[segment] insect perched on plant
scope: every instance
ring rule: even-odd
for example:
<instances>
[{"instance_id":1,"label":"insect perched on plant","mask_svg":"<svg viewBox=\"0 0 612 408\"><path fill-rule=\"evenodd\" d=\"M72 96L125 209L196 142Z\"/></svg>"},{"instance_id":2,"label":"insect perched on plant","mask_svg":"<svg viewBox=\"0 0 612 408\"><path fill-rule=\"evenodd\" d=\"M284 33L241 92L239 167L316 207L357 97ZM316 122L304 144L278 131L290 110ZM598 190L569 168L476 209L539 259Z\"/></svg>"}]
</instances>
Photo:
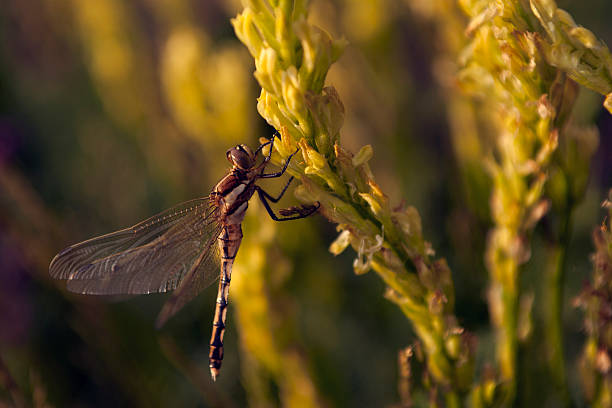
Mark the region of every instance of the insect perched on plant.
<instances>
[{"instance_id":1,"label":"insect perched on plant","mask_svg":"<svg viewBox=\"0 0 612 408\"><path fill-rule=\"evenodd\" d=\"M53 278L67 280L67 289L71 292L96 295L141 294L175 291L162 309L157 320L157 327L161 327L166 321L205 288L220 277L217 301L210 344L209 364L213 381L218 376L223 358L223 344L229 288L233 262L242 239L241 225L250 199L256 192L273 220L280 221L293 220L306 217L317 211L319 204L293 207L279 211L282 217L276 217L268 202L278 202L292 181L291 177L278 196L274 197L255 184L258 179L281 177L285 172L291 159L297 151L288 157L281 171L264 175L265 169L271 158L275 135L271 140L259 146L255 153L247 145L238 145L226 151L227 158L232 164L231 170L213 189L209 196L180 204L132 227L91 239L64 249L51 262L49 269ZM257 158L265 146L269 146L269 154L257 165Z\"/></svg>"}]
</instances>

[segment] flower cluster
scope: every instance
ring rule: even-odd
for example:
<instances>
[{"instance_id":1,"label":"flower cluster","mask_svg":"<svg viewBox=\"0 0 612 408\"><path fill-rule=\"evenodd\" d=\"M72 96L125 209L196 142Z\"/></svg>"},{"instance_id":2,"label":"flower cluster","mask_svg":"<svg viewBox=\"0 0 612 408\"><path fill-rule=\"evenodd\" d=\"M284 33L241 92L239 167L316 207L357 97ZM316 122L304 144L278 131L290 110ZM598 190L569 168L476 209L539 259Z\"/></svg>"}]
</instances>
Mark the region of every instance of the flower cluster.
<instances>
[{"instance_id":1,"label":"flower cluster","mask_svg":"<svg viewBox=\"0 0 612 408\"><path fill-rule=\"evenodd\" d=\"M518 343L530 335L530 312L521 306L532 304L530 295L522 296L519 283L520 266L530 258L530 236L537 222L548 212L550 205L545 189L554 155L576 96L575 85L565 74L550 65L541 49L541 35L532 28L537 20L520 1L509 0L490 2L463 0L461 5L471 19L466 31L473 39L462 55L463 68L460 73L461 84L482 106L497 134L495 154L485 161L493 180L491 207L494 226L489 236L486 260L491 279L488 297L492 320L497 330L497 358L508 402L513 400L516 384L516 360Z\"/></svg>"},{"instance_id":2,"label":"flower cluster","mask_svg":"<svg viewBox=\"0 0 612 408\"><path fill-rule=\"evenodd\" d=\"M549 39L539 38L538 45L544 53L549 64L567 73L569 77L582 85L606 96L604 105L612 114L612 55L606 45L595 37L593 33L585 28L576 24L570 14L563 10L558 8L553 0L531 0L530 4L533 12L546 32Z\"/></svg>"},{"instance_id":3,"label":"flower cluster","mask_svg":"<svg viewBox=\"0 0 612 408\"><path fill-rule=\"evenodd\" d=\"M320 202L322 214L337 225L340 235L329 249L336 255L351 245L358 254L354 264L355 273L366 273L371 267L389 286L387 297L396 303L411 321L423 345L427 359L427 368L436 385L443 386L449 399L470 387L473 370L473 347L454 316L454 291L450 271L445 261L433 259L433 251L422 235L420 217L414 208L404 205L394 208L375 181L368 163L373 154L371 146L363 146L355 156L340 145L340 131L345 110L334 88L324 86L326 74L330 66L340 55L346 41L332 39L327 33L307 22L306 3L299 1L285 1L271 2L245 1L245 10L232 21L238 37L246 44L256 63L255 75L262 88L258 103L259 113L281 133L281 139L275 146L273 160L279 163L299 148L304 162L292 160L287 171L303 182L296 190L297 197L304 202Z\"/></svg>"}]
</instances>

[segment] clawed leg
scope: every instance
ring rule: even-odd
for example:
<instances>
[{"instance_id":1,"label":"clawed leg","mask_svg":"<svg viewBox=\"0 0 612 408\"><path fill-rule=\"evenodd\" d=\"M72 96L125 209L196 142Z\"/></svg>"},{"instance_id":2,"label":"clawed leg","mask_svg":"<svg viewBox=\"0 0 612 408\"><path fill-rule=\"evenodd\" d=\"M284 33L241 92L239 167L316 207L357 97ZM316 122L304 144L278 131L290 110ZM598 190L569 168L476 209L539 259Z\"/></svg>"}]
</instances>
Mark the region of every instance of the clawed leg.
<instances>
[{"instance_id":1,"label":"clawed leg","mask_svg":"<svg viewBox=\"0 0 612 408\"><path fill-rule=\"evenodd\" d=\"M259 178L275 178L280 177L284 174L287 169L290 162L293 156L298 153L299 149L299 147L295 152L290 155L285 162L283 168L278 172L267 174L262 174L257 177Z\"/></svg>"},{"instance_id":2,"label":"clawed leg","mask_svg":"<svg viewBox=\"0 0 612 408\"><path fill-rule=\"evenodd\" d=\"M268 163L271 158L274 142L275 138L278 137L280 138L280 135L278 131L276 131L268 142L262 144L258 147L254 153L254 155L256 155L266 146L270 145L270 150L268 154L264 159L264 163Z\"/></svg>"},{"instance_id":3,"label":"clawed leg","mask_svg":"<svg viewBox=\"0 0 612 408\"><path fill-rule=\"evenodd\" d=\"M281 138L278 131L273 134L273 135L270 141L260 145L255 152L256 156L264 147L269 145L270 149L268 155L264 159L262 163L258 166L258 170L264 168L269 161L270 161L273 150L274 142L275 138ZM267 174L260 174L257 178L276 178L282 176L288 168L289 163L292 158L299 151L299 147L295 152L290 155L285 162L282 169L278 172Z\"/></svg>"},{"instance_id":4,"label":"clawed leg","mask_svg":"<svg viewBox=\"0 0 612 408\"><path fill-rule=\"evenodd\" d=\"M266 198L266 199L274 203L277 203L282 197L285 193L291 183L294 179L292 175L280 193L276 198L272 196L268 193L262 189L260 189L262 195L263 194Z\"/></svg>"},{"instance_id":5,"label":"clawed leg","mask_svg":"<svg viewBox=\"0 0 612 408\"><path fill-rule=\"evenodd\" d=\"M297 215L299 215L295 218L304 218L309 216L316 212L320 208L320 204L321 203L317 202L313 205L308 205L294 206L287 208L277 210L282 216L287 217Z\"/></svg>"},{"instance_id":6,"label":"clawed leg","mask_svg":"<svg viewBox=\"0 0 612 408\"><path fill-rule=\"evenodd\" d=\"M292 175L278 196L274 197L262 189L258 185L256 188L260 199L272 219L276 221L283 221L294 220L307 217L317 211L320 207L320 203L310 206L292 207L278 210L282 217L278 217L271 208L269 202L277 203L280 200L287 190L294 178ZM299 147L295 152L290 155L285 162L281 170L278 172L267 174L260 174L257 178L275 178L280 177L285 173L292 158L299 151ZM275 138L281 136L277 131L272 137L270 141L259 146L255 153L259 153L265 146L270 146L270 151L260 166L264 168L271 158Z\"/></svg>"},{"instance_id":7,"label":"clawed leg","mask_svg":"<svg viewBox=\"0 0 612 408\"><path fill-rule=\"evenodd\" d=\"M259 187L257 187L258 196L272 219L276 221L286 221L299 219L307 217L316 212L320 208L320 203L317 202L316 205L297 207L291 207L287 209L278 210L283 217L278 217L271 208L268 200L274 202L278 202L286 190L293 177L291 179L284 188L281 193L277 198L272 197L272 196Z\"/></svg>"}]
</instances>

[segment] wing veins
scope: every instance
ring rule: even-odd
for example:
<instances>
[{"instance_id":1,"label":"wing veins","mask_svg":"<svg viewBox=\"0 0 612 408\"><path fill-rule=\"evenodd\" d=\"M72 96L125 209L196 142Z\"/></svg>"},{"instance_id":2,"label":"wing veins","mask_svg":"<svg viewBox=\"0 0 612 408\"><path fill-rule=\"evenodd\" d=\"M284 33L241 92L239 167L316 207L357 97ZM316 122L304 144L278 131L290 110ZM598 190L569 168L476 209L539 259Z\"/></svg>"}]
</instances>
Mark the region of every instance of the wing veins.
<instances>
[{"instance_id":1,"label":"wing veins","mask_svg":"<svg viewBox=\"0 0 612 408\"><path fill-rule=\"evenodd\" d=\"M53 278L60 279L75 279L79 269L98 260L136 247L143 246L169 231L172 227L191 215L199 214L203 210L208 212L206 219L213 213L208 197L185 202L147 219L131 227L90 239L71 246L63 250L50 262L50 273Z\"/></svg>"},{"instance_id":2,"label":"wing veins","mask_svg":"<svg viewBox=\"0 0 612 408\"><path fill-rule=\"evenodd\" d=\"M212 206L206 197L184 203L129 228L86 241L68 248L56 256L50 266L52 276L68 280L68 289L73 292L93 294L135 294L157 292L163 292L177 288L185 278L190 277L189 271L196 270L200 264L210 258L207 254L222 228L215 221L216 207ZM215 275L209 274L204 279L209 279ZM205 269L202 274L208 274Z\"/></svg>"}]
</instances>

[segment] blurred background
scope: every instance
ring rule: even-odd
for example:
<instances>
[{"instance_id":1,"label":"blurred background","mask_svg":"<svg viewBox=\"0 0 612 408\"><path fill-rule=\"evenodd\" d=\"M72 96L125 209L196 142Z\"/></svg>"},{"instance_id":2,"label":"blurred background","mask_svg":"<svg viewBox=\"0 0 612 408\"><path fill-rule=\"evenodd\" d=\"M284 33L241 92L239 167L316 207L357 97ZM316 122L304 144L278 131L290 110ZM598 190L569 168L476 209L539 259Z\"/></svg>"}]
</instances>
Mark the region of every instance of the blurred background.
<instances>
[{"instance_id":1,"label":"blurred background","mask_svg":"<svg viewBox=\"0 0 612 408\"><path fill-rule=\"evenodd\" d=\"M207 290L158 332L153 323L166 295L141 296L118 302L71 294L48 277L48 263L66 245L131 225L177 203L206 195L228 167L224 152L237 142L257 146L259 137L269 137L273 131L257 116L253 60L234 36L229 20L240 11L239 1L203 0L6 0L0 8L0 380L0 405L104 407L113 406L301 406L302 400L289 400L283 377L291 360L302 377L297 394L322 406L389 406L398 402L397 351L415 341L408 320L383 295L385 286L374 274L354 275L351 250L335 258L326 249L338 233L320 216L275 226L254 199L244 229L245 239L232 283L224 364L220 379L213 385L209 377L207 355L217 285ZM311 19L336 36L345 36L350 44L327 78L337 89L347 110L342 141L351 151L370 143L375 152L372 164L377 181L397 205L403 199L420 210L425 236L452 267L456 290L456 313L462 325L480 336L479 351L486 359L491 348L485 293L487 282L483 253L489 222L489 183L483 165L465 160L462 152L483 148L478 141L459 140L452 134L457 125L448 119L445 55L454 45L440 43L439 24L423 0L324 1L312 2ZM601 97L583 89L574 112L574 122L598 128L601 142L592 163L589 188L575 215L566 276L565 340L571 384L578 384L573 369L583 342L580 313L570 304L590 274L591 232L604 218L599 204L612 184L612 117L601 108ZM605 0L563 1L557 3L607 43L612 45L612 3ZM537 293L542 239L537 231L522 283ZM283 181L264 184L272 192L281 190ZM295 204L292 193L279 206Z\"/></svg>"}]
</instances>

